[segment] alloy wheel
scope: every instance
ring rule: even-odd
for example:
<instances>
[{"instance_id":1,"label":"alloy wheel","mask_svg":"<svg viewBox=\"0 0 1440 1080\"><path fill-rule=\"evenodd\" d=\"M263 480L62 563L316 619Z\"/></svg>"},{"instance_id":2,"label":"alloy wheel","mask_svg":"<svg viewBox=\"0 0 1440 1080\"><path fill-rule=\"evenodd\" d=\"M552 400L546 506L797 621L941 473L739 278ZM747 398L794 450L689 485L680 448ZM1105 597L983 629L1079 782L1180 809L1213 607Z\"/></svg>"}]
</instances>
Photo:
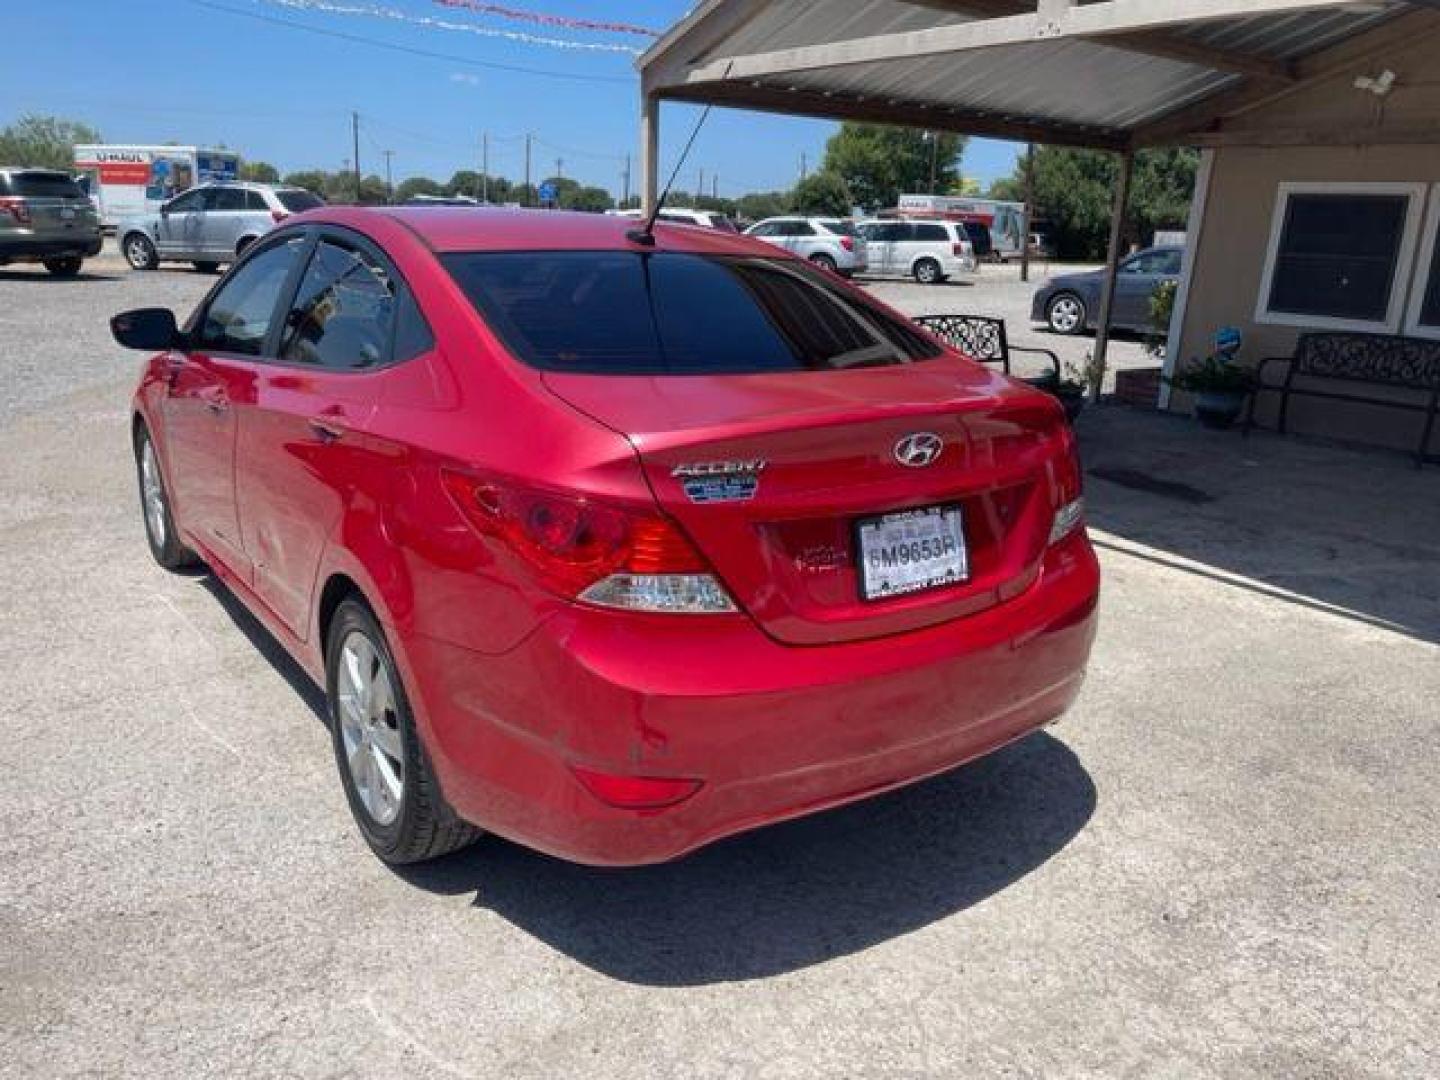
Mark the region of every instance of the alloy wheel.
<instances>
[{"instance_id":1,"label":"alloy wheel","mask_svg":"<svg viewBox=\"0 0 1440 1080\"><path fill-rule=\"evenodd\" d=\"M157 548L163 548L167 538L165 494L154 446L149 438L145 438L141 455L141 484L144 516L152 543Z\"/></svg>"},{"instance_id":2,"label":"alloy wheel","mask_svg":"<svg viewBox=\"0 0 1440 1080\"><path fill-rule=\"evenodd\" d=\"M337 683L338 709L345 763L356 793L368 816L381 827L391 825L400 813L406 782L404 745L391 676L376 647L363 632L351 631L342 642Z\"/></svg>"},{"instance_id":3,"label":"alloy wheel","mask_svg":"<svg viewBox=\"0 0 1440 1080\"><path fill-rule=\"evenodd\" d=\"M1062 296L1053 301L1050 308L1049 319L1051 327L1059 333L1069 334L1075 332L1083 318L1083 307L1077 299L1069 296Z\"/></svg>"}]
</instances>

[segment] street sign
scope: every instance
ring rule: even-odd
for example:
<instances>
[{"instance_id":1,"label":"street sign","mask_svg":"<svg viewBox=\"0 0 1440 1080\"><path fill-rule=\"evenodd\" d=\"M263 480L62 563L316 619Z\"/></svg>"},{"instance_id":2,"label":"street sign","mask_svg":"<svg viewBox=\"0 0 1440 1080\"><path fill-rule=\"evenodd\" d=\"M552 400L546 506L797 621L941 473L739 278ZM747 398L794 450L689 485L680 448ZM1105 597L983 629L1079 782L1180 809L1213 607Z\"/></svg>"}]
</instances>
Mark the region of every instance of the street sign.
<instances>
[{"instance_id":1,"label":"street sign","mask_svg":"<svg viewBox=\"0 0 1440 1080\"><path fill-rule=\"evenodd\" d=\"M541 203L553 204L557 201L558 192L556 185L549 181L545 181L538 188L538 198Z\"/></svg>"}]
</instances>

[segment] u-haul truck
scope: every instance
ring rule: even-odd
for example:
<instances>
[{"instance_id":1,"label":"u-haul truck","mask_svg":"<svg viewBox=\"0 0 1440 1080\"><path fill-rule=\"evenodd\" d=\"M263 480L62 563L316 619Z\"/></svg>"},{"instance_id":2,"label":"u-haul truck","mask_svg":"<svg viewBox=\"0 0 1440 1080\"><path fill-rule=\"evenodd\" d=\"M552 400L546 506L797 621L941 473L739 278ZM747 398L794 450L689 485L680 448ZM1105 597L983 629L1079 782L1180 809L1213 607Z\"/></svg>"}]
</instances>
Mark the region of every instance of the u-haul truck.
<instances>
[{"instance_id":1,"label":"u-haul truck","mask_svg":"<svg viewBox=\"0 0 1440 1080\"><path fill-rule=\"evenodd\" d=\"M154 145L82 144L75 147L75 168L96 204L104 227L112 228L123 219L153 211L164 201L199 183L233 181L238 178L239 156L234 152L189 146Z\"/></svg>"}]
</instances>

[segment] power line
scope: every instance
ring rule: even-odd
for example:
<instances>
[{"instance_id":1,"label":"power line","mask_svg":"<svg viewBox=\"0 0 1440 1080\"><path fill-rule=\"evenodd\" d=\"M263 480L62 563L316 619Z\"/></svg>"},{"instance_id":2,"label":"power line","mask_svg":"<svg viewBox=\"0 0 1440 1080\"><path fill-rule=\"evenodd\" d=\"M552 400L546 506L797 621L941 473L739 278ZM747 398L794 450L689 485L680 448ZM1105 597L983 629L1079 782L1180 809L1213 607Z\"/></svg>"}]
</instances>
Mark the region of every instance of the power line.
<instances>
[{"instance_id":1,"label":"power line","mask_svg":"<svg viewBox=\"0 0 1440 1080\"><path fill-rule=\"evenodd\" d=\"M191 5L304 32L416 56L485 69L573 81L618 84L634 84L634 76L612 76L592 75L484 61L463 56L394 43L347 32L318 27L256 11L242 10L208 0L185 0Z\"/></svg>"}]
</instances>

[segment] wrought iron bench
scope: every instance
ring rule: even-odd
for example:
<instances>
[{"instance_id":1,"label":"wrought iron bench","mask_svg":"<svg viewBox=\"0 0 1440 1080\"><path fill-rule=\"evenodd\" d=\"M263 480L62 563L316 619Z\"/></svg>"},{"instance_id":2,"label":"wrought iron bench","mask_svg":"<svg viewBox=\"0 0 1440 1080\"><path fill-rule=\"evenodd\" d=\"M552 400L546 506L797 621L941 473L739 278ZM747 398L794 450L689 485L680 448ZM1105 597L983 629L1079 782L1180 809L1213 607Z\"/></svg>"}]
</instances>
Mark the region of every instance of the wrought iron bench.
<instances>
[{"instance_id":1,"label":"wrought iron bench","mask_svg":"<svg viewBox=\"0 0 1440 1080\"><path fill-rule=\"evenodd\" d=\"M1294 356L1264 359L1257 373L1257 387L1251 397L1244 423L1245 435L1254 427L1256 403L1262 393L1280 393L1277 431L1287 433L1289 399L1295 395L1423 413L1426 418L1415 454L1417 468L1423 466L1440 407L1440 342L1389 335L1342 332L1311 332L1300 336ZM1424 392L1425 401L1401 399L1297 384L1296 379L1349 382ZM1287 365L1282 381L1266 382L1266 371L1279 364Z\"/></svg>"},{"instance_id":2,"label":"wrought iron bench","mask_svg":"<svg viewBox=\"0 0 1440 1080\"><path fill-rule=\"evenodd\" d=\"M926 315L916 317L914 321L959 351L980 362L1000 364L1005 374L1012 374L1011 353L1022 353L1047 357L1053 372L1029 381L1058 384L1062 377L1060 360L1054 352L1046 349L1014 346L1009 344L1004 320L990 317L961 315Z\"/></svg>"}]
</instances>

